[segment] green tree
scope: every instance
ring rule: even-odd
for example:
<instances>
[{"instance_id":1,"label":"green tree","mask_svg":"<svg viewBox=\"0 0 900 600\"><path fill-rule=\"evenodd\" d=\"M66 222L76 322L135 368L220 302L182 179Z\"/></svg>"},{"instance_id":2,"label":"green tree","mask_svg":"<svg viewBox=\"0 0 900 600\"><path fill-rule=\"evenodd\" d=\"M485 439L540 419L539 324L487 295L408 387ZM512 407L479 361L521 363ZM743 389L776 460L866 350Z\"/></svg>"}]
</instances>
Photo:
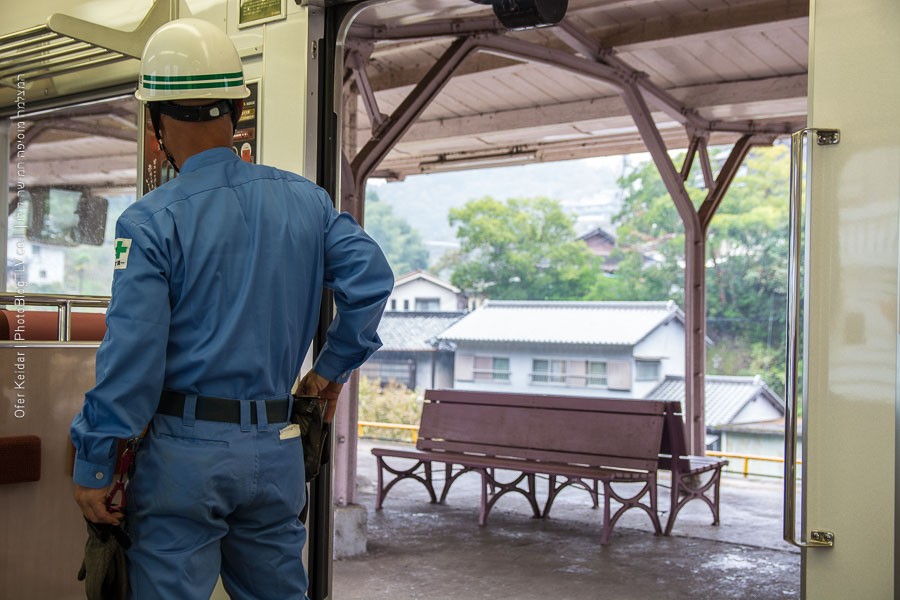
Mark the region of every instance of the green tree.
<instances>
[{"instance_id":1,"label":"green tree","mask_svg":"<svg viewBox=\"0 0 900 600\"><path fill-rule=\"evenodd\" d=\"M621 209L614 219L617 226L617 247L612 256L618 261L615 275L611 281L599 279L588 297L597 300L672 300L682 305L684 296L683 284L684 228L674 205L653 162L644 162L620 179L619 183L625 195ZM688 190L692 197L700 195L700 190L688 184Z\"/></svg>"},{"instance_id":2,"label":"green tree","mask_svg":"<svg viewBox=\"0 0 900 600\"><path fill-rule=\"evenodd\" d=\"M461 208L450 209L449 223L456 226L461 249L445 256L442 266L452 269L451 282L464 290L481 294L490 299L522 300L582 300L596 277L598 263L584 242L576 239L573 224L575 219L565 213L558 201L545 198L510 199L505 202L487 197L469 202Z\"/></svg>"},{"instance_id":3,"label":"green tree","mask_svg":"<svg viewBox=\"0 0 900 600\"><path fill-rule=\"evenodd\" d=\"M734 375L761 374L769 385L779 392L783 391L784 319L787 248L788 149L779 144L773 147L755 148L748 156L712 220L707 239L707 311L708 333L715 343L708 351L709 372ZM639 166L619 181L625 192L623 207L616 218L619 266L612 283L600 279L590 293L593 299L674 300L683 305L684 251L683 225L653 163L649 162ZM688 181L688 191L696 207L705 195L698 183L699 168L694 168ZM714 162L725 160L722 154L713 158Z\"/></svg>"},{"instance_id":4,"label":"green tree","mask_svg":"<svg viewBox=\"0 0 900 600\"><path fill-rule=\"evenodd\" d=\"M788 148L782 144L768 148L759 148L750 153L711 223L707 243L707 297L708 331L713 339L739 341L739 358L736 362L737 374L762 374L767 383L779 393L783 392L786 288L787 277L789 166ZM709 352L710 372L721 372L719 363L729 360L727 353L728 344L723 343L721 351L714 346Z\"/></svg>"},{"instance_id":5,"label":"green tree","mask_svg":"<svg viewBox=\"0 0 900 600\"><path fill-rule=\"evenodd\" d=\"M418 269L426 269L428 265L428 252L419 233L411 228L408 222L402 218L394 214L392 207L380 201L376 192L369 190L366 196L366 208L365 227L370 236L381 246L395 274L401 274Z\"/></svg>"}]
</instances>

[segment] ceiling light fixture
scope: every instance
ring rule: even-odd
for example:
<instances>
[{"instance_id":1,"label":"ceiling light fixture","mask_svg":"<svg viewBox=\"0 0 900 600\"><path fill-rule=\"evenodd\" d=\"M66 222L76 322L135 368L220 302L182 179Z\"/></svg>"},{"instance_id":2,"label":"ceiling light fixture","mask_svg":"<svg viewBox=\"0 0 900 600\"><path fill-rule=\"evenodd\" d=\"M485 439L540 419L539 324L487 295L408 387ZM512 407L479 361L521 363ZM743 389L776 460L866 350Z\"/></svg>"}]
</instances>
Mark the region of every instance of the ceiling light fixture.
<instances>
[{"instance_id":1,"label":"ceiling light fixture","mask_svg":"<svg viewBox=\"0 0 900 600\"><path fill-rule=\"evenodd\" d=\"M442 157L436 160L419 163L419 170L423 173L456 171L461 170L479 169L526 164L537 161L537 153L533 151L514 152L496 155L468 156L453 158Z\"/></svg>"}]
</instances>

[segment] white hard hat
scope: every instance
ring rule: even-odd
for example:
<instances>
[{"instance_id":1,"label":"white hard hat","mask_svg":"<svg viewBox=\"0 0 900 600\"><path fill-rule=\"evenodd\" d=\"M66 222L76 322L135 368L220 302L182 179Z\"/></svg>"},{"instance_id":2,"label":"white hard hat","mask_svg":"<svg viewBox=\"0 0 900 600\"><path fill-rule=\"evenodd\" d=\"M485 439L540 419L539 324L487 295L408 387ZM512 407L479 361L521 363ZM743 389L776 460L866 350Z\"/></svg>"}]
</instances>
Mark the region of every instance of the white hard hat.
<instances>
[{"instance_id":1,"label":"white hard hat","mask_svg":"<svg viewBox=\"0 0 900 600\"><path fill-rule=\"evenodd\" d=\"M241 60L233 43L226 33L207 21L191 18L183 18L166 23L154 32L148 40L142 55L139 85L135 95L138 100L148 102L207 98L214 99L244 99L251 93L245 84Z\"/></svg>"}]
</instances>

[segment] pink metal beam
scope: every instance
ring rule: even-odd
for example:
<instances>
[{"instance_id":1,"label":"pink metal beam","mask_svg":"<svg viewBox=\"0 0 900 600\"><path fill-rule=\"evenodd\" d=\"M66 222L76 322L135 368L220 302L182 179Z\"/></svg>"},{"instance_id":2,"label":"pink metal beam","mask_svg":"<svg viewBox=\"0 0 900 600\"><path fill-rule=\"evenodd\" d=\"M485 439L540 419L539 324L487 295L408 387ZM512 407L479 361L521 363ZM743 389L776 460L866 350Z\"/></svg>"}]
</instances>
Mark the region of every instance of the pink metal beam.
<instances>
[{"instance_id":1,"label":"pink metal beam","mask_svg":"<svg viewBox=\"0 0 900 600\"><path fill-rule=\"evenodd\" d=\"M400 25L396 26L386 25L377 26L363 25L353 25L350 29L350 34L353 38L373 40L413 40L418 39L450 36L454 37L484 33L498 33L506 30L495 17L472 17L472 18L435 21L409 25Z\"/></svg>"},{"instance_id":2,"label":"pink metal beam","mask_svg":"<svg viewBox=\"0 0 900 600\"><path fill-rule=\"evenodd\" d=\"M698 213L704 236L708 231L709 226L715 213L724 197L726 192L753 143L753 136L744 135L736 142L718 175L713 186L708 186L708 193L706 198L699 208Z\"/></svg>"},{"instance_id":3,"label":"pink metal beam","mask_svg":"<svg viewBox=\"0 0 900 600\"><path fill-rule=\"evenodd\" d=\"M669 94L651 82L646 74L635 69L614 55L616 50L610 48L605 48L587 34L575 26L565 18L562 23L551 30L562 41L581 54L586 58L593 61L606 64L622 73L628 81L638 81L640 86L658 108L678 122L685 124L690 120L698 120L695 112L688 109ZM691 123L696 126L700 123Z\"/></svg>"},{"instance_id":4,"label":"pink metal beam","mask_svg":"<svg viewBox=\"0 0 900 600\"><path fill-rule=\"evenodd\" d=\"M366 109L373 132L377 132L385 120L385 115L380 112L375 95L370 84L365 67L365 61L360 53L356 51L349 51L347 58L347 63L354 76L360 96Z\"/></svg>"},{"instance_id":5,"label":"pink metal beam","mask_svg":"<svg viewBox=\"0 0 900 600\"><path fill-rule=\"evenodd\" d=\"M712 190L715 184L715 181L713 177L711 164L710 162L707 141L707 137L701 137L698 149L702 173L707 190ZM727 184L724 188L727 189Z\"/></svg>"},{"instance_id":6,"label":"pink metal beam","mask_svg":"<svg viewBox=\"0 0 900 600\"><path fill-rule=\"evenodd\" d=\"M689 178L690 172L694 159L699 156L704 183L707 190L712 190L715 184L708 152L708 142L706 134L700 134L696 133L691 136L689 146L680 173L682 180L686 182Z\"/></svg>"},{"instance_id":7,"label":"pink metal beam","mask_svg":"<svg viewBox=\"0 0 900 600\"><path fill-rule=\"evenodd\" d=\"M697 212L686 190L682 179L671 160L659 131L652 119L650 111L638 87L632 84L623 90L623 98L630 111L638 129L682 220L685 230L685 355L685 433L690 453L702 456L705 452L705 345L705 235Z\"/></svg>"},{"instance_id":8,"label":"pink metal beam","mask_svg":"<svg viewBox=\"0 0 900 600\"><path fill-rule=\"evenodd\" d=\"M373 136L351 162L342 152L342 170L341 210L350 213L360 224L364 223L364 197L366 182L371 173L443 87L467 55L473 51L474 44L471 38L461 38L451 45L414 90L378 128L373 127ZM342 391L343 401L339 403L339 412L335 420L335 459L342 476L334 479L334 497L338 505L343 506L356 503L356 480L358 405L358 370L352 374L349 384ZM365 86L371 92L367 79L364 86L359 86L362 94ZM364 72L364 64L357 73Z\"/></svg>"},{"instance_id":9,"label":"pink metal beam","mask_svg":"<svg viewBox=\"0 0 900 600\"><path fill-rule=\"evenodd\" d=\"M356 435L358 422L358 411L359 405L357 372L353 372L349 383L342 389L333 423L333 437L335 469L335 476L333 480L333 499L338 506L345 506L356 503L356 479L358 448ZM349 213L362 225L364 217L364 206L359 200L358 193L354 186L350 164L345 153L341 152L341 196L340 211Z\"/></svg>"},{"instance_id":10,"label":"pink metal beam","mask_svg":"<svg viewBox=\"0 0 900 600\"><path fill-rule=\"evenodd\" d=\"M449 80L462 62L476 47L475 39L471 37L456 39L419 83L384 122L380 130L375 132L373 136L352 161L352 170L356 188L361 193L370 174L416 120Z\"/></svg>"},{"instance_id":11,"label":"pink metal beam","mask_svg":"<svg viewBox=\"0 0 900 600\"><path fill-rule=\"evenodd\" d=\"M666 91L652 82L646 74L632 67L616 56L614 49L602 47L599 43L565 19L561 24L551 29L557 37L586 58L580 58L561 51L540 47L544 52L540 56L528 50L525 46L534 45L518 40L511 40L515 44L504 44L508 49L517 51L522 59L530 54L533 60L554 64L541 58L552 57L561 62L556 64L577 73L591 75L589 68L584 65L579 65L578 61L590 64L601 64L611 70L593 75L619 88L629 85L636 84L653 105L675 120L692 129L705 132L718 131L738 133L762 133L787 134L792 132L790 125L762 127L751 122L719 122L702 118L694 109L687 107Z\"/></svg>"},{"instance_id":12,"label":"pink metal beam","mask_svg":"<svg viewBox=\"0 0 900 600\"><path fill-rule=\"evenodd\" d=\"M695 157L699 147L700 137L695 135L690 137L690 140L688 148L686 152L685 158L679 173L683 181L687 181Z\"/></svg>"}]
</instances>

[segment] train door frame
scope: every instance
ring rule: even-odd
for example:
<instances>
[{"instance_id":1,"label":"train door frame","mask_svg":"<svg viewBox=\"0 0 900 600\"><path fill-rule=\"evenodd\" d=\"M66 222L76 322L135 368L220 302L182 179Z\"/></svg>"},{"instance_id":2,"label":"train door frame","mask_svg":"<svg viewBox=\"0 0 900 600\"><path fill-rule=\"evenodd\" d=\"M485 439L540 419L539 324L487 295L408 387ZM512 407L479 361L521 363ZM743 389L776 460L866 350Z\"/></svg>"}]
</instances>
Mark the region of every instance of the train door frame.
<instances>
[{"instance_id":1,"label":"train door frame","mask_svg":"<svg viewBox=\"0 0 900 600\"><path fill-rule=\"evenodd\" d=\"M335 104L335 89L330 85L334 78L334 57L341 55L338 49L342 22L360 3L322 5L314 2L298 2L311 18L306 26L311 44L305 50L310 70L307 80L309 87L306 91L307 110L304 116L308 121L301 157L304 174L318 183L330 193L335 204L340 205L340 164L333 157L339 156L340 140L340 113L332 109ZM309 597L313 600L323 600L331 596L333 509L333 477L330 469L326 469L310 487L310 503L309 536L307 546L307 566L310 582ZM36 98L28 107L28 113L65 107L94 100L100 100L134 92L135 82L65 94L45 100ZM325 332L334 315L331 292L326 292L319 318L319 327L312 346L313 355L317 354L325 342ZM0 142L6 142L0 154L9 161L9 132L5 130L0 134ZM14 106L1 112L4 120L16 117L16 110ZM6 168L0 178L0 184L9 184ZM234 7L234 0L223 0L229 10ZM322 31L320 19L324 19L328 26ZM8 199L5 195L1 205L8 207ZM138 139L138 153L142 140ZM340 88L336 99L340 101ZM141 181L135 181L137 189ZM281 59L292 60L289 56Z\"/></svg>"}]
</instances>

